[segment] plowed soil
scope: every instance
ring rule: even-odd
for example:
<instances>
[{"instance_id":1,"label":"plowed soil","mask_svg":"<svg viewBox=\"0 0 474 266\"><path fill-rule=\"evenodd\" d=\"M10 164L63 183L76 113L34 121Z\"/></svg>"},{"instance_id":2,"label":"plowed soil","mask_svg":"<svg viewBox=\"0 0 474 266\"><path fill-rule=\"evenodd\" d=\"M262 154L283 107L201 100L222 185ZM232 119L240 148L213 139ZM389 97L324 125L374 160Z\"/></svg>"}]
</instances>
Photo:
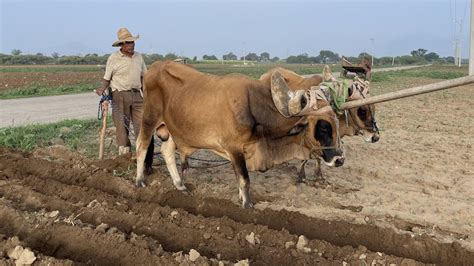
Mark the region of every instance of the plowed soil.
<instances>
[{"instance_id":1,"label":"plowed soil","mask_svg":"<svg viewBox=\"0 0 474 266\"><path fill-rule=\"evenodd\" d=\"M165 166L156 159L155 173L147 178L148 187L138 189L133 184L135 167L132 158L124 156L100 161L91 161L61 147L52 147L26 153L0 147L0 263L14 263L6 252L16 245L31 248L40 263L66 264L71 263L150 265L194 264L205 265L231 264L274 265L312 265L316 264L351 265L418 265L434 263L444 265L474 265L474 196L473 121L474 85L378 105L377 117L382 128L381 140L376 144L365 143L360 137L344 138L347 160L343 167L335 169L323 168L325 181L308 181L302 184L295 184L297 162L286 163L264 173L251 173L251 191L256 207L249 211L239 206L237 186L230 164L209 168L198 168L207 164L193 159L186 183L191 191L190 195L181 194L173 186ZM398 88L424 84L434 81L417 79L405 84L395 84L391 87L377 88L376 94ZM212 158L209 153L199 152L194 158ZM307 171L308 176L314 171L314 163ZM299 238L308 240L304 244Z\"/></svg>"}]
</instances>

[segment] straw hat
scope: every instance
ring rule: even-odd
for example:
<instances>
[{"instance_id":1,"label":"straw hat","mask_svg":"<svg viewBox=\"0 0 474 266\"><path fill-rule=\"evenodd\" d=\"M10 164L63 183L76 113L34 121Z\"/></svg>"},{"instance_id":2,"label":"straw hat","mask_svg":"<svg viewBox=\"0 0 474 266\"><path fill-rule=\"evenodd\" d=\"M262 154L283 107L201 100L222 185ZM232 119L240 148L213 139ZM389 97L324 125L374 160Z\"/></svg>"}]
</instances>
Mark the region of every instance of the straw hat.
<instances>
[{"instance_id":1,"label":"straw hat","mask_svg":"<svg viewBox=\"0 0 474 266\"><path fill-rule=\"evenodd\" d=\"M113 43L112 46L114 47L118 47L123 42L130 41L134 41L138 39L139 37L139 35L138 35L134 37L132 35L128 30L127 28L120 28L117 33L118 39L118 40Z\"/></svg>"}]
</instances>

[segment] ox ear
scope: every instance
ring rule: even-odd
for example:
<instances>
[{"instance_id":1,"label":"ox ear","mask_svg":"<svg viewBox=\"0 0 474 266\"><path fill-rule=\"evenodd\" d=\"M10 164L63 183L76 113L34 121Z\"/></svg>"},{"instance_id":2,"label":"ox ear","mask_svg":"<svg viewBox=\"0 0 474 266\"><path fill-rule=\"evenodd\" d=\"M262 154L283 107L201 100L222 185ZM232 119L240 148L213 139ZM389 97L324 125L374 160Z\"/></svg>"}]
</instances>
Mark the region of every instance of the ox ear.
<instances>
[{"instance_id":1,"label":"ox ear","mask_svg":"<svg viewBox=\"0 0 474 266\"><path fill-rule=\"evenodd\" d=\"M288 131L287 136L296 135L304 131L308 126L308 121L306 117L303 117Z\"/></svg>"},{"instance_id":2,"label":"ox ear","mask_svg":"<svg viewBox=\"0 0 474 266\"><path fill-rule=\"evenodd\" d=\"M291 117L288 108L288 104L291 98L291 93L289 88L282 75L277 71L273 71L271 78L271 88L272 98L275 105L277 109L283 116L287 118Z\"/></svg>"},{"instance_id":3,"label":"ox ear","mask_svg":"<svg viewBox=\"0 0 474 266\"><path fill-rule=\"evenodd\" d=\"M323 78L323 82L333 81L336 80L332 74L331 70L329 66L330 65L325 65L323 69L323 73L322 74Z\"/></svg>"}]
</instances>

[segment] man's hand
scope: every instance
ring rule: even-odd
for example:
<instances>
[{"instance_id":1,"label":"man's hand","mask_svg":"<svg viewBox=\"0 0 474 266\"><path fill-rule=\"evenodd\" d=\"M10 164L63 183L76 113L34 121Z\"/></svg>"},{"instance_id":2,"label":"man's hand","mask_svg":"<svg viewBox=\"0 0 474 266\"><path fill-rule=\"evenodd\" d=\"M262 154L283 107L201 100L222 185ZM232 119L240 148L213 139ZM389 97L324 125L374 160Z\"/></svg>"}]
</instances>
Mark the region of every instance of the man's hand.
<instances>
[{"instance_id":1,"label":"man's hand","mask_svg":"<svg viewBox=\"0 0 474 266\"><path fill-rule=\"evenodd\" d=\"M102 88L97 88L95 91L97 95L102 96L104 93L105 89L101 87Z\"/></svg>"},{"instance_id":2,"label":"man's hand","mask_svg":"<svg viewBox=\"0 0 474 266\"><path fill-rule=\"evenodd\" d=\"M103 79L102 81L102 85L101 87L96 89L95 91L97 95L101 96L104 95L105 90L110 87L110 81L108 80Z\"/></svg>"}]
</instances>

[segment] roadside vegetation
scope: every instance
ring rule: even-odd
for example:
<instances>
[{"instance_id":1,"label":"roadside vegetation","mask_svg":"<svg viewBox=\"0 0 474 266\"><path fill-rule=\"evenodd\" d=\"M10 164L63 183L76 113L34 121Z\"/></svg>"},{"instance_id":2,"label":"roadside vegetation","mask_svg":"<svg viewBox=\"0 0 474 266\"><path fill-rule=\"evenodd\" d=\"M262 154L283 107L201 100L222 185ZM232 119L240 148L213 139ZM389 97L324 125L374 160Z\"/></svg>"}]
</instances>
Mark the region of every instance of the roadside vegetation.
<instances>
[{"instance_id":1,"label":"roadside vegetation","mask_svg":"<svg viewBox=\"0 0 474 266\"><path fill-rule=\"evenodd\" d=\"M459 78L468 75L467 67L461 67L434 65L436 66L431 66L420 68L404 70L395 71L379 72L374 72L372 75L372 82L383 82L394 81L398 78L419 78L442 79L450 79Z\"/></svg>"},{"instance_id":2,"label":"roadside vegetation","mask_svg":"<svg viewBox=\"0 0 474 266\"><path fill-rule=\"evenodd\" d=\"M0 128L0 146L12 148L24 151L31 151L35 149L55 145L63 145L72 151L76 151L89 158L97 157L98 153L98 133L102 122L96 119L78 120L65 120L57 123L45 124L39 124L17 127ZM110 140L105 144L111 145ZM113 125L109 123L109 127ZM108 119L109 122L112 120Z\"/></svg>"}]
</instances>

